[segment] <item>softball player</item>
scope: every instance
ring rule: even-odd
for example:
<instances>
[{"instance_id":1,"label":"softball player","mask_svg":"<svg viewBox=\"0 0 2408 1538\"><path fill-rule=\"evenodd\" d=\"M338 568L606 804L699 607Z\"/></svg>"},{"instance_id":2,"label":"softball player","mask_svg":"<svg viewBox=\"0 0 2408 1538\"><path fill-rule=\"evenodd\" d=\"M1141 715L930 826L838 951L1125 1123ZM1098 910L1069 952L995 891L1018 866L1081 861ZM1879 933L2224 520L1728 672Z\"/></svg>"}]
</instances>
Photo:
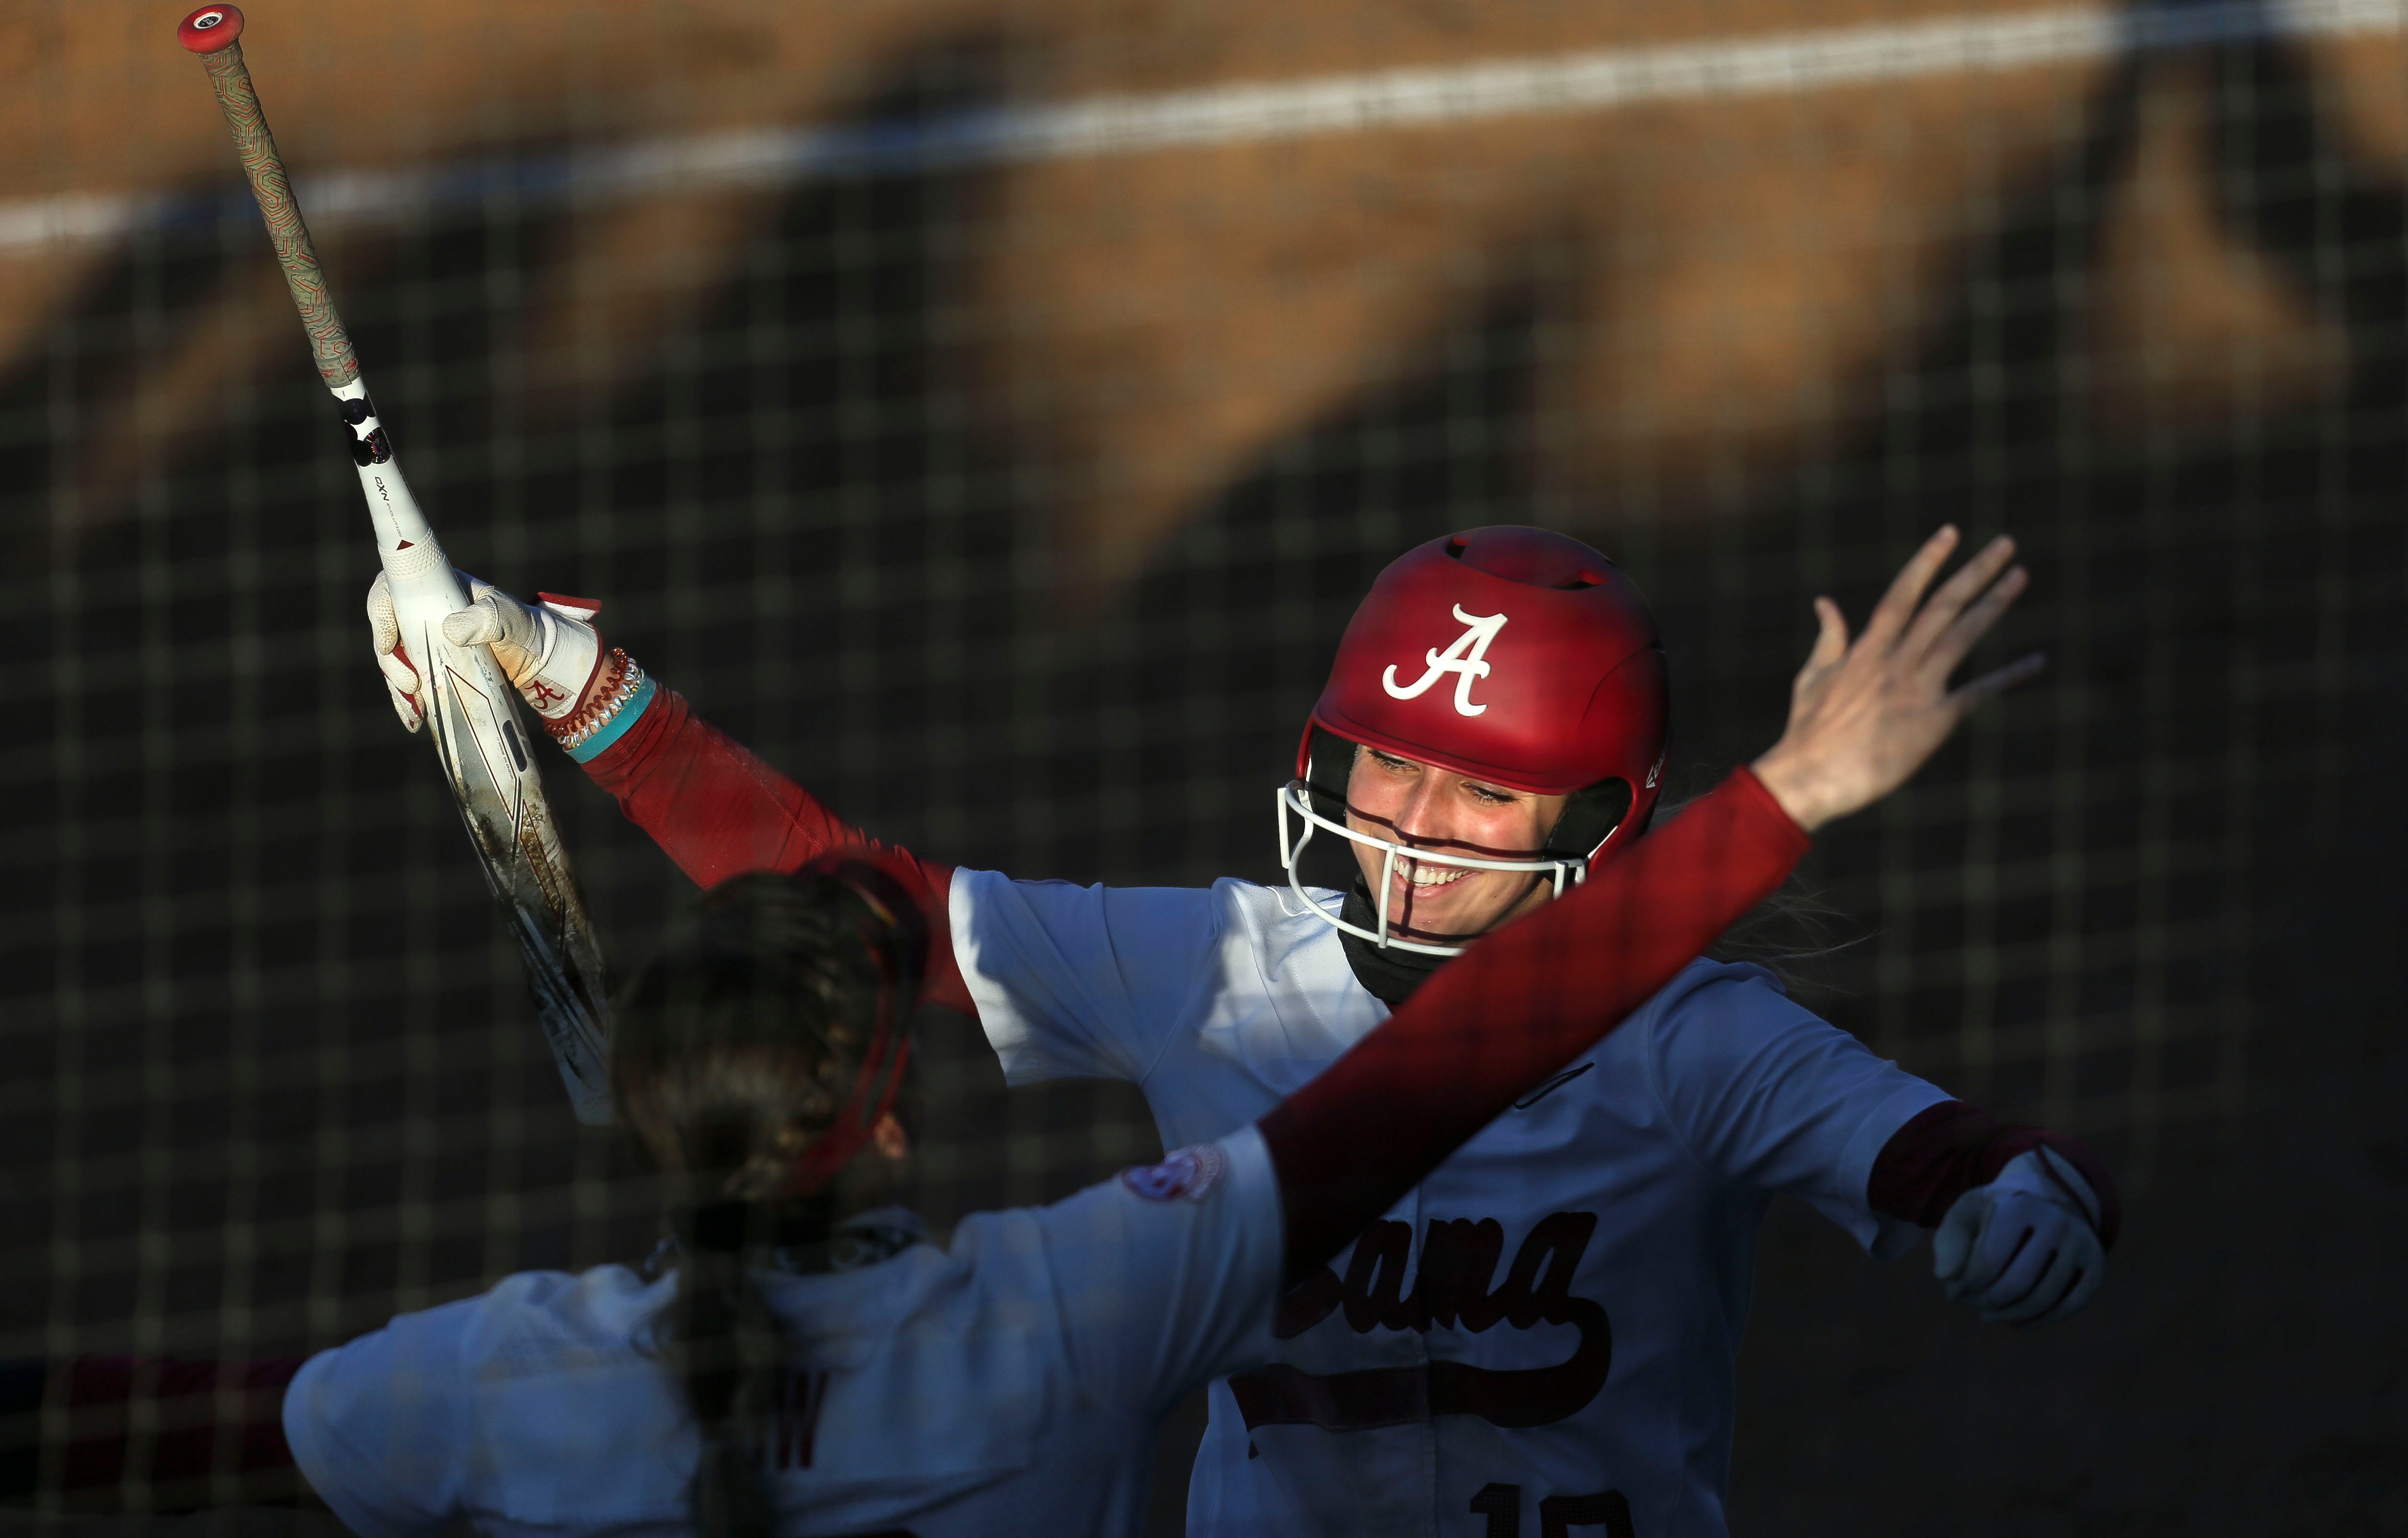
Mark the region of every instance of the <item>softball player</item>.
<instances>
[{"instance_id":1,"label":"softball player","mask_svg":"<svg viewBox=\"0 0 2408 1538\"><path fill-rule=\"evenodd\" d=\"M1492 1533L1597 1524L1614 1533L1721 1532L1736 1363L1759 1218L1773 1194L1799 1195L1881 1257L1936 1227L1935 1269L1944 1287L1991 1319L2018 1322L2070 1315L2099 1286L2116 1225L2114 1189L2098 1161L2071 1138L2002 1123L1899 1070L1791 1002L1760 970L1699 961L1648 1000L1625 1029L1519 1102L1285 1299L1262 1364L1215 1383L1189 1502L1194 1533ZM1491 927L1610 871L1646 829L1661 787L1667 690L1653 621L1629 580L1585 544L1539 530L1495 527L1432 541L1384 571L1350 625L1280 802L1284 888L1225 880L1207 889L1117 889L1028 882L898 856L938 934L931 996L977 1014L1012 1081L1110 1074L1142 1086L1168 1147L1206 1142L1245 1125L1341 1056ZM795 785L698 721L677 696L595 664L585 599L525 606L482 585L446 635L487 642L529 696L598 701L572 753L703 886L749 870L783 870L859 836ZM1998 540L1940 588L1924 622L1969 644L2021 589L2009 543ZM1345 894L1304 886L1295 862L1314 837L1346 841L1363 873ZM380 657L404 721L415 721L414 682L371 591ZM1877 620L1932 581L1956 543L1944 529L1912 562ZM1844 628L1824 600L1825 644Z\"/></svg>"},{"instance_id":2,"label":"softball player","mask_svg":"<svg viewBox=\"0 0 2408 1538\"><path fill-rule=\"evenodd\" d=\"M433 1534L465 1520L482 1532L1048 1534L1132 1531L1140 1514L1148 1447L1162 1412L1199 1382L1261 1359L1280 1291L1308 1278L1489 1120L1559 1074L1787 876L1814 826L1879 798L1915 769L1994 681L1950 693L1945 678L1988 614L1941 596L1932 625L1906 625L1929 573L1908 572L1856 648L1829 628L1803 671L1784 740L1578 890L1487 939L1318 1076L1251 1123L1047 1208L974 1215L939 1250L897 1210L839 1214L828 1183L855 1161L904 1152L890 1112L909 1057L904 1029L934 949L909 856L838 851L793 878L756 874L712 894L698 927L637 975L617 1009L612 1076L623 1116L679 1191L673 1268L513 1275L484 1296L408 1316L303 1365L280 1393L280 1444L198 1445L200 1469L288 1454L317 1495L366 1538ZM1491 1286L1476 1267L1454 1274L1443 1305L1460 1319L1589 1325L1565 1294L1566 1257ZM272 1389L275 1375L253 1367L185 1380L207 1407L236 1385ZM95 1377L138 1380L122 1363L84 1361L61 1373L70 1408ZM106 1467L109 1449L85 1448L86 1475Z\"/></svg>"}]
</instances>

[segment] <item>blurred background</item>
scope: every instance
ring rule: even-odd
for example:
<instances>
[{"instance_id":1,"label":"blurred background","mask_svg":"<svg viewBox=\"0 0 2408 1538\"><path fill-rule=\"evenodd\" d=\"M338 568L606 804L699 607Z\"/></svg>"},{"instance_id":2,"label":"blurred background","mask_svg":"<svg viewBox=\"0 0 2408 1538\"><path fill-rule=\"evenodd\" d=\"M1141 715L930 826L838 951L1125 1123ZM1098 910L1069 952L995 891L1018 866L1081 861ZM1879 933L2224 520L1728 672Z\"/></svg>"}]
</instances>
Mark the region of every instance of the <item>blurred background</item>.
<instances>
[{"instance_id":1,"label":"blurred background","mask_svg":"<svg viewBox=\"0 0 2408 1538\"><path fill-rule=\"evenodd\" d=\"M2041 7L2005 1L904 0L332 7L254 0L243 45L401 461L456 560L505 586L600 596L605 631L719 724L867 827L942 860L1090 883L1272 875L1272 797L1351 607L1388 558L1453 527L1533 522L1577 532L1622 562L1656 603L1674 669L1676 788L1695 789L1776 734L1818 591L1862 613L1897 562L1942 520L2022 539L2037 581L1995 651L2046 650L2052 667L1883 808L1831 831L1808 870L1847 946L1799 970L1808 1003L1956 1094L2089 1138L2120 1171L2130 1214L2109 1288L2080 1321L2028 1335L1982 1328L1940 1300L1923 1255L1878 1267L1801 1207L1768 1225L1743 1372L1732 1528L1739 1534L2408 1533L2408 1038L2401 1004L2408 467L2408 9L2398 0ZM176 6L83 0L0 17L0 1355L308 1351L521 1269L639 1258L654 1232L623 1149L574 1125L430 751L392 720L360 613L375 562L351 468ZM1007 1094L968 1024L931 1015L920 1116L931 1216L1059 1194L1158 1148L1140 1100L1114 1085ZM631 964L691 890L572 765L548 776L612 955ZM1186 1458L1172 1446L1158 1503L1174 1533Z\"/></svg>"}]
</instances>

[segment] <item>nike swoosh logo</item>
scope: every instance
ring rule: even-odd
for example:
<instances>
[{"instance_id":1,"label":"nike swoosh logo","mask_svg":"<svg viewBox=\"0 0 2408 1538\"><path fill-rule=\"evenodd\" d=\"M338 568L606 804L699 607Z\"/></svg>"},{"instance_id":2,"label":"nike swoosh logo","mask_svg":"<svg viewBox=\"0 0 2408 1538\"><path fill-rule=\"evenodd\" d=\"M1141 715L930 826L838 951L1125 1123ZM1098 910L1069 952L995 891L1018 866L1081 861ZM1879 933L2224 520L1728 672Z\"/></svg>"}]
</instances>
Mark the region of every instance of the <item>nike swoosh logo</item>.
<instances>
[{"instance_id":1,"label":"nike swoosh logo","mask_svg":"<svg viewBox=\"0 0 2408 1538\"><path fill-rule=\"evenodd\" d=\"M1592 1062L1587 1062L1567 1071L1548 1080L1526 1097L1512 1103L1515 1110L1528 1109L1564 1085L1584 1074L1596 1065Z\"/></svg>"}]
</instances>

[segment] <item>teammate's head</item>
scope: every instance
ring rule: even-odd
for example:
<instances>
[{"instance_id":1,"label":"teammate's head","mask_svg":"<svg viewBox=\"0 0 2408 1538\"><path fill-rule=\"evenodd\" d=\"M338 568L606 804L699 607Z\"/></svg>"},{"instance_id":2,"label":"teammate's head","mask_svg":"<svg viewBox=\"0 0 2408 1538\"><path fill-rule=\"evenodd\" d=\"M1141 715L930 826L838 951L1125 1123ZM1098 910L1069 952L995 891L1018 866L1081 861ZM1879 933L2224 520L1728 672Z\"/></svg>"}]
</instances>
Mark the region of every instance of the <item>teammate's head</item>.
<instances>
[{"instance_id":1,"label":"teammate's head","mask_svg":"<svg viewBox=\"0 0 2408 1538\"><path fill-rule=\"evenodd\" d=\"M666 1353L700 1426L703 1446L693 1494L695 1528L707 1538L770 1538L770 1512L752 1454L771 1416L789 1342L747 1269L769 1246L810 1238L826 1223L824 1187L867 1144L899 1158L903 1143L891 1109L909 1056L905 1029L924 969L928 936L917 907L875 864L836 855L794 876L743 876L712 891L696 920L624 988L613 1014L612 1079L623 1116L658 1164L688 1187L677 1212L679 1293L663 1333Z\"/></svg>"},{"instance_id":2,"label":"teammate's head","mask_svg":"<svg viewBox=\"0 0 2408 1538\"><path fill-rule=\"evenodd\" d=\"M1368 940L1440 955L1573 882L1642 832L1657 799L1668 718L1667 677L1654 621L1635 585L1606 557L1579 540L1541 529L1500 525L1459 533L1410 551L1383 570L1351 622L1299 748L1296 780L1283 796L1283 859L1296 884L1296 859L1316 827L1351 841L1373 901L1369 928L1325 914Z\"/></svg>"},{"instance_id":3,"label":"teammate's head","mask_svg":"<svg viewBox=\"0 0 2408 1538\"><path fill-rule=\"evenodd\" d=\"M612 1083L624 1118L663 1169L689 1173L696 1200L760 1201L807 1196L824 1187L888 1120L908 1056L907 1023L925 956L926 934L917 908L875 865L838 855L791 876L754 874L727 882L707 897L696 918L623 988L613 1020Z\"/></svg>"}]
</instances>

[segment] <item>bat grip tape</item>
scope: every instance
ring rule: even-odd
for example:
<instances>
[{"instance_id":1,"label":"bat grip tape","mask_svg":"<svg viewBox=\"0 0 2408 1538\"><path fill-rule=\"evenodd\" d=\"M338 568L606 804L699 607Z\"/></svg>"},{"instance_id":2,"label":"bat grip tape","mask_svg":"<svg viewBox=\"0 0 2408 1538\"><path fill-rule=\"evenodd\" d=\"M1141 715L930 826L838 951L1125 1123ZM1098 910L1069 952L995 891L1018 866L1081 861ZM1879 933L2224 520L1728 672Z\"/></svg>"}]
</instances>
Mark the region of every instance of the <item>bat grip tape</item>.
<instances>
[{"instance_id":1,"label":"bat grip tape","mask_svg":"<svg viewBox=\"0 0 2408 1538\"><path fill-rule=\"evenodd\" d=\"M390 579L398 581L419 576L444 564L447 558L440 546L430 539L406 548L383 553L382 560Z\"/></svg>"}]
</instances>

